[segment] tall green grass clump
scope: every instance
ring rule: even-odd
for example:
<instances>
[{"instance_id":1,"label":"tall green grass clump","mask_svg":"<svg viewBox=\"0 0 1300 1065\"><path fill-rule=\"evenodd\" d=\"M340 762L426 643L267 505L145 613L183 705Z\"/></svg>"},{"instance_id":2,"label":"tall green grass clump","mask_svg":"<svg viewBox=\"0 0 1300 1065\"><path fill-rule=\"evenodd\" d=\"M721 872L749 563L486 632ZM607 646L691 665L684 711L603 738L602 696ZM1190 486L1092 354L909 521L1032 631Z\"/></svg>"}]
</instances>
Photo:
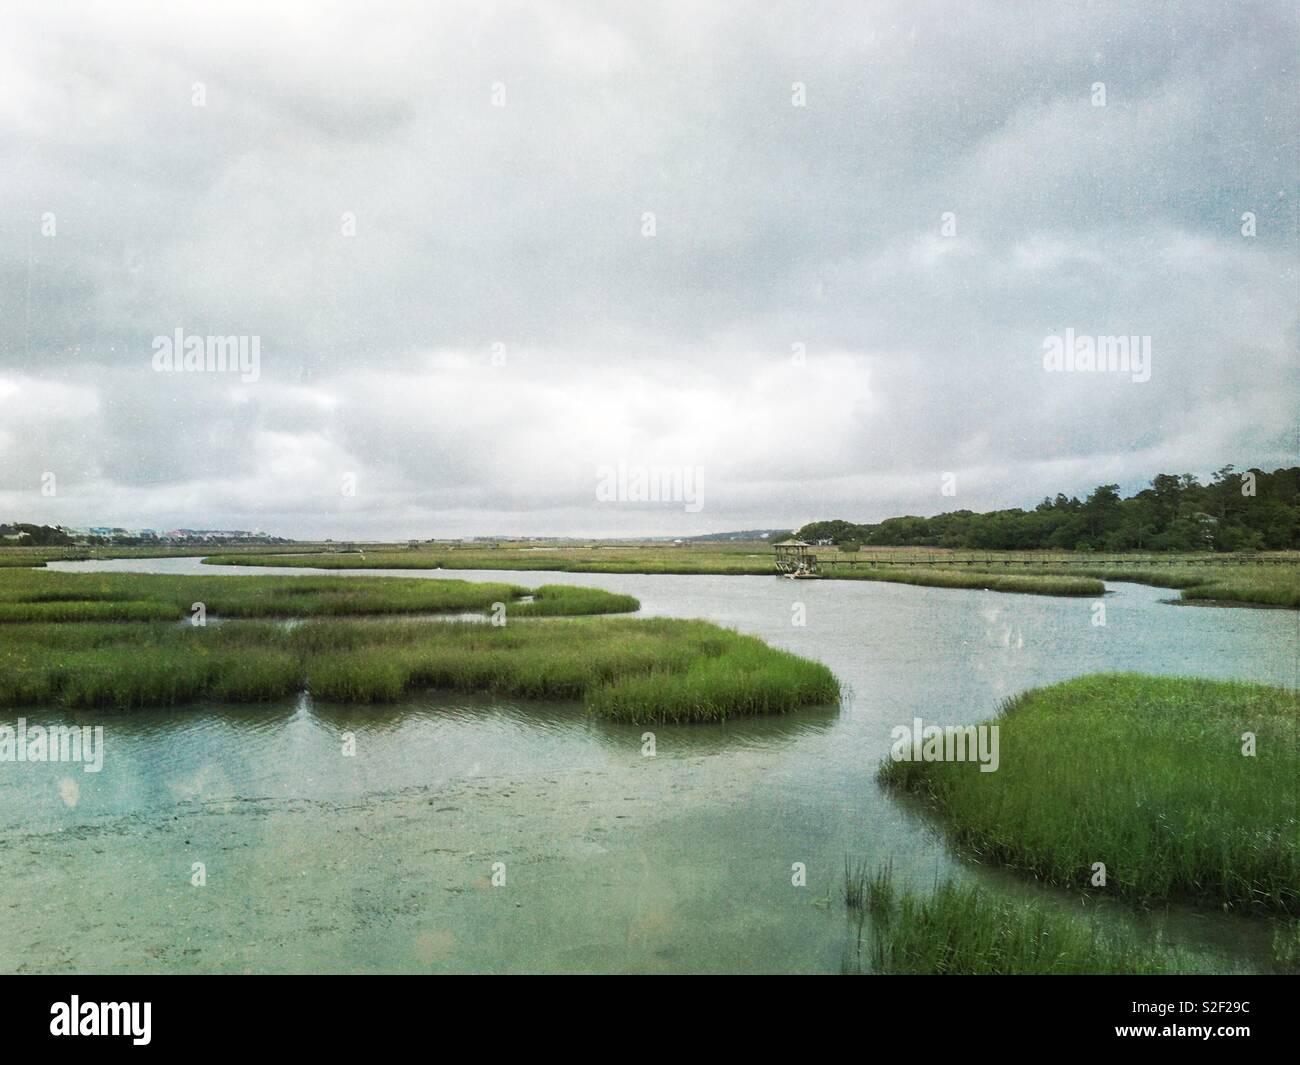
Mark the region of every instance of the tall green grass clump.
<instances>
[{"instance_id":1,"label":"tall green grass clump","mask_svg":"<svg viewBox=\"0 0 1300 1065\"><path fill-rule=\"evenodd\" d=\"M591 714L629 722L719 721L738 715L788 712L810 704L836 702L839 688L826 668L770 648L756 640L704 622L669 619L540 619L509 622L503 627L471 621L354 620L309 621L293 628L256 622L232 622L203 628L167 623L14 624L6 627L0 647L0 706L60 703L77 707L166 705L206 698L240 702L274 699L305 689L320 699L364 703L394 701L413 691L432 689L495 693L529 699L582 699Z\"/></svg>"},{"instance_id":2,"label":"tall green grass clump","mask_svg":"<svg viewBox=\"0 0 1300 1065\"><path fill-rule=\"evenodd\" d=\"M644 621L559 621L497 627L470 624L444 625L413 638L399 624L381 626L386 653L377 655L373 644L328 656L315 652L307 663L308 684L315 695L352 701L386 701L414 688L485 691L528 698L582 699L593 716L635 723L721 721L737 716L787 713L804 706L835 703L839 696L838 683L826 667L771 648L757 640L702 622L657 619ZM321 642L318 626L304 626L293 634L293 640Z\"/></svg>"},{"instance_id":3,"label":"tall green grass clump","mask_svg":"<svg viewBox=\"0 0 1300 1065\"><path fill-rule=\"evenodd\" d=\"M56 599L48 601L0 601L0 622L74 622L97 621L151 621L175 619L179 616L176 607L164 602L149 600L117 599L77 599L67 600Z\"/></svg>"},{"instance_id":4,"label":"tall green grass clump","mask_svg":"<svg viewBox=\"0 0 1300 1065\"><path fill-rule=\"evenodd\" d=\"M1300 920L1292 920L1279 922L1274 932L1272 943L1272 953L1274 965L1280 972L1300 974Z\"/></svg>"},{"instance_id":5,"label":"tall green grass clump","mask_svg":"<svg viewBox=\"0 0 1300 1065\"><path fill-rule=\"evenodd\" d=\"M852 863L846 854L844 898L849 910L869 914L874 921L885 925L891 918L895 903L892 859L876 865L873 870L866 858L857 863Z\"/></svg>"},{"instance_id":6,"label":"tall green grass clump","mask_svg":"<svg viewBox=\"0 0 1300 1065\"><path fill-rule=\"evenodd\" d=\"M632 613L640 609L640 602L635 597L607 592L601 589L549 584L535 589L531 598L509 604L506 610L511 617L550 616L573 616L612 613Z\"/></svg>"},{"instance_id":7,"label":"tall green grass clump","mask_svg":"<svg viewBox=\"0 0 1300 1065\"><path fill-rule=\"evenodd\" d=\"M75 573L10 569L0 572L0 622L149 621L190 617L194 603L202 603L210 616L238 618L305 617L425 613L490 612L498 602L515 615L576 615L630 612L640 608L635 597L611 594L600 589L547 585L533 593L521 586L497 582L388 577L173 575L122 573Z\"/></svg>"},{"instance_id":8,"label":"tall green grass clump","mask_svg":"<svg viewBox=\"0 0 1300 1065\"><path fill-rule=\"evenodd\" d=\"M302 688L301 662L287 649L285 632L279 627L251 623L202 629L167 624L82 624L7 625L0 643L0 706L58 704L78 708L113 707L123 709L188 702L207 697L243 702L280 698Z\"/></svg>"},{"instance_id":9,"label":"tall green grass clump","mask_svg":"<svg viewBox=\"0 0 1300 1065\"><path fill-rule=\"evenodd\" d=\"M1005 898L976 886L958 884L950 880L942 882L928 897L908 890L888 904L889 918L872 920L871 968L878 974L905 975L1084 975L1107 974L1160 975L1190 971L1193 965L1184 954L1156 945L1147 945L1122 928L1105 928L1095 919L1062 912L1029 901Z\"/></svg>"},{"instance_id":10,"label":"tall green grass clump","mask_svg":"<svg viewBox=\"0 0 1300 1065\"><path fill-rule=\"evenodd\" d=\"M328 569L469 569L597 573L771 575L776 571L770 549L746 554L726 551L697 552L658 546L641 546L629 548L604 549L568 548L512 550L507 549L397 550L315 554L290 557L250 554L221 554L203 558L204 564L251 566L287 566Z\"/></svg>"},{"instance_id":11,"label":"tall green grass clump","mask_svg":"<svg viewBox=\"0 0 1300 1065\"><path fill-rule=\"evenodd\" d=\"M1106 589L1101 579L1073 574L1010 574L949 568L930 568L837 566L832 564L825 568L826 575L838 579L854 579L935 587L1060 596L1101 596Z\"/></svg>"},{"instance_id":12,"label":"tall green grass clump","mask_svg":"<svg viewBox=\"0 0 1300 1065\"><path fill-rule=\"evenodd\" d=\"M838 684L830 670L823 665L767 646L755 638L731 634L728 647L717 655L703 654L693 659L684 670L655 669L647 674L626 676L598 687L587 696L588 709L601 717L635 722L722 721L734 716L785 714L802 706L836 702L839 694Z\"/></svg>"},{"instance_id":13,"label":"tall green grass clump","mask_svg":"<svg viewBox=\"0 0 1300 1065\"><path fill-rule=\"evenodd\" d=\"M1230 572L1183 589L1180 594L1183 600L1250 604L1300 610L1300 569L1293 567L1280 567L1272 570L1256 572Z\"/></svg>"},{"instance_id":14,"label":"tall green grass clump","mask_svg":"<svg viewBox=\"0 0 1300 1065\"><path fill-rule=\"evenodd\" d=\"M203 563L248 566L291 566L330 569L404 568L435 569L544 570L565 572L691 575L775 575L775 560L766 544L758 551L682 549L645 545L618 549L487 550L463 549L431 552L398 550L316 554L291 557L250 554L209 556ZM1008 573L923 567L881 567L849 566L826 558L822 571L826 578L892 582L926 586L1049 595L1095 596L1104 593L1103 581L1074 573Z\"/></svg>"},{"instance_id":15,"label":"tall green grass clump","mask_svg":"<svg viewBox=\"0 0 1300 1065\"><path fill-rule=\"evenodd\" d=\"M997 861L1067 887L1108 892L1144 901L1175 899L1248 910L1300 913L1300 823L1296 815L1297 768L1300 758L1296 692L1264 685L1130 674L1088 676L1023 694L1006 703L994 724L1000 728L1000 767L985 774L975 762L884 762L879 775L885 784L925 796L954 841L986 861ZM1105 863L1107 884L1092 888L1093 863ZM1254 735L1254 755L1243 754L1246 732Z\"/></svg>"},{"instance_id":16,"label":"tall green grass clump","mask_svg":"<svg viewBox=\"0 0 1300 1065\"><path fill-rule=\"evenodd\" d=\"M1104 581L1137 583L1180 590L1180 599L1192 602L1213 601L1227 603L1300 609L1300 567L1293 565L1246 566L1216 565L1146 566L1135 562L1133 565L1113 564L1083 567L1072 571ZM1044 575L1059 571L1036 569L1030 572Z\"/></svg>"}]
</instances>

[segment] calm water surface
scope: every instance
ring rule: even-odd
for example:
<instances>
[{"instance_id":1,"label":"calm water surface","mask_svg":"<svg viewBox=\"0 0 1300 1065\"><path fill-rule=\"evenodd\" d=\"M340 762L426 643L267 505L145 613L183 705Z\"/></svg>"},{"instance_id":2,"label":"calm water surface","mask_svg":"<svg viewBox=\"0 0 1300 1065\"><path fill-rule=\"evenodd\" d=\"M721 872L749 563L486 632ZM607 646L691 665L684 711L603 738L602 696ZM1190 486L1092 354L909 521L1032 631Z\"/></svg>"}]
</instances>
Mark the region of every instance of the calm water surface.
<instances>
[{"instance_id":1,"label":"calm water surface","mask_svg":"<svg viewBox=\"0 0 1300 1065\"><path fill-rule=\"evenodd\" d=\"M1106 627L1092 626L1092 601L846 581L790 582L774 578L477 571L368 571L352 574L593 585L639 597L643 615L706 618L828 664L847 687L842 707L719 726L654 726L656 757L642 755L644 728L589 721L577 706L438 694L378 709L321 705L305 696L270 706L190 706L113 715L29 709L29 723L85 722L105 727L105 764L98 775L67 765L0 764L0 971L839 971L849 938L840 892L846 854L893 860L897 877L923 887L950 873L1074 909L1079 901L954 857L919 812L881 792L873 778L896 723L975 723L1015 692L1088 672L1130 670L1297 684L1300 617L1288 611L1170 607L1168 590L1115 583L1106 598ZM1264 924L1181 909L1139 917L1111 906L1105 917L1194 950L1214 969L1250 969L1268 952ZM194 558L54 564L60 570L303 575L321 571L203 566ZM790 886L795 861L807 864L808 887ZM195 862L206 866L206 887L190 886ZM505 863L505 887L490 885L495 863ZM794 602L805 604L806 626L792 626ZM356 736L356 757L342 756L345 732Z\"/></svg>"}]
</instances>

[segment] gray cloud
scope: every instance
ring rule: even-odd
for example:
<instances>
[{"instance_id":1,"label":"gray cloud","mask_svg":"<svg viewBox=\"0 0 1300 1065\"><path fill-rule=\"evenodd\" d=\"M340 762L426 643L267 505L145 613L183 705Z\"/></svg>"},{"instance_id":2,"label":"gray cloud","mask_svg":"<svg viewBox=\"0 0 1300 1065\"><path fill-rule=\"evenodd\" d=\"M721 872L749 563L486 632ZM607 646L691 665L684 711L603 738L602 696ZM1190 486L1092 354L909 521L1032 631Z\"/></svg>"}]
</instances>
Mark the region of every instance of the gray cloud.
<instances>
[{"instance_id":1,"label":"gray cloud","mask_svg":"<svg viewBox=\"0 0 1300 1065\"><path fill-rule=\"evenodd\" d=\"M20 6L7 15L0 60L0 516L78 524L255 526L290 535L685 532L1031 503L1042 494L1116 480L1133 489L1154 471L1294 463L1297 388L1296 13L1284 3L1135 6L899 3L865 5L438 5L350 5L321 14L279 5ZM597 503L596 467L620 461L704 467L707 503L701 513ZM1152 336L1152 380L1042 372L1042 340L1069 327L1081 333ZM152 372L150 342L181 327L194 334L261 336L260 381ZM958 473L958 499L939 496L943 471ZM59 474L58 497L39 494L45 470ZM339 497L343 473L358 475L357 498ZM806 85L807 107L791 107L792 83ZM655 213L656 237L641 237L643 212ZM1245 211L1256 215L1256 237L1240 234ZM1106 107L1091 105L1093 83L1105 83Z\"/></svg>"}]
</instances>

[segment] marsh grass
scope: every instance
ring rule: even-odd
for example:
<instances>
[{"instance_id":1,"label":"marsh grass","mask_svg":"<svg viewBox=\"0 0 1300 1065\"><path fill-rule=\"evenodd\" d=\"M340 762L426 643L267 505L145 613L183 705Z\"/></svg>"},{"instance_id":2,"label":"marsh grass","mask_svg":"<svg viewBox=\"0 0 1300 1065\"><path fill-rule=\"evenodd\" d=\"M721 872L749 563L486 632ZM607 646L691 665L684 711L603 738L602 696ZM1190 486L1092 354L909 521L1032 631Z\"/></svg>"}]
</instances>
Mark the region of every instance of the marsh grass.
<instances>
[{"instance_id":1,"label":"marsh grass","mask_svg":"<svg viewBox=\"0 0 1300 1065\"><path fill-rule=\"evenodd\" d=\"M1118 674L1088 676L1020 695L1006 703L996 723L1000 728L1000 769L983 774L975 762L884 762L878 775L885 784L924 795L956 844L985 861L996 861L1075 890L1111 893L1142 901L1174 899L1265 912L1300 912L1300 826L1296 821L1297 694L1289 690L1245 683ZM1094 862L1106 863L1107 886L1090 887ZM1256 735L1256 756L1242 756L1243 733Z\"/></svg>"},{"instance_id":2,"label":"marsh grass","mask_svg":"<svg viewBox=\"0 0 1300 1065\"><path fill-rule=\"evenodd\" d=\"M837 566L825 567L826 576L836 579L867 580L935 587L1060 596L1101 596L1105 590L1103 580L1074 574L998 573L980 570L894 567L884 568Z\"/></svg>"},{"instance_id":3,"label":"marsh grass","mask_svg":"<svg viewBox=\"0 0 1300 1065\"><path fill-rule=\"evenodd\" d=\"M1274 964L1279 971L1289 973L1300 973L1300 919L1279 922L1272 939L1272 955Z\"/></svg>"},{"instance_id":4,"label":"marsh grass","mask_svg":"<svg viewBox=\"0 0 1300 1065\"><path fill-rule=\"evenodd\" d=\"M867 911L878 925L889 923L895 904L895 895L892 857L882 863L878 864L871 876L866 882L866 893Z\"/></svg>"},{"instance_id":5,"label":"marsh grass","mask_svg":"<svg viewBox=\"0 0 1300 1065\"><path fill-rule=\"evenodd\" d=\"M1300 609L1300 566L1290 565L1249 566L1217 565L1185 566L1144 566L1136 564L1083 567L1071 571L1104 581L1137 583L1180 590L1180 598L1189 601L1213 601ZM1051 571L1031 568L1030 573L1045 574Z\"/></svg>"},{"instance_id":6,"label":"marsh grass","mask_svg":"<svg viewBox=\"0 0 1300 1065\"><path fill-rule=\"evenodd\" d=\"M1151 555L1100 560L1090 565L1088 554L1058 553L1053 558L1073 563L1068 567L1031 564L1043 560L1043 552L958 551L936 548L877 548L868 553L842 554L829 546L814 549L827 577L1049 595L1101 595L1097 581L1129 581L1182 590L1182 599L1300 609L1300 567L1286 554L1287 565L1234 565L1220 556L1213 565L1152 565ZM480 546L409 549L397 544L378 545L360 552L325 551L325 545L308 543L265 547L226 547L202 560L209 564L337 569L476 569L665 574L773 575L774 563L769 542L715 544L542 545L507 544L491 549ZM44 566L47 559L87 558L87 548L0 548L0 568ZM97 557L151 557L203 555L198 548L94 548ZM907 566L845 566L877 556L912 562ZM931 565L956 560L970 563L970 568ZM1018 566L1013 573L998 564L1005 561ZM1162 556L1188 562L1186 556Z\"/></svg>"},{"instance_id":7,"label":"marsh grass","mask_svg":"<svg viewBox=\"0 0 1300 1065\"><path fill-rule=\"evenodd\" d=\"M582 700L592 715L630 722L720 721L738 715L790 712L804 705L835 703L840 690L832 674L823 666L767 647L760 641L704 622L661 619L549 619L516 622L500 627L475 622L318 620L293 627L254 622L232 622L200 629L176 624L16 624L6 627L0 650L0 706L60 703L74 707L167 705L209 698L240 702L276 699L306 688L317 698L342 702L388 702L421 688L487 692L524 698Z\"/></svg>"},{"instance_id":8,"label":"marsh grass","mask_svg":"<svg viewBox=\"0 0 1300 1065\"><path fill-rule=\"evenodd\" d=\"M755 638L728 632L726 644L714 653L695 654L682 669L656 667L647 673L633 673L613 679L587 693L587 706L601 717L632 722L721 721L730 717L789 713L801 706L834 703L839 697L839 685L826 666L768 646Z\"/></svg>"},{"instance_id":9,"label":"marsh grass","mask_svg":"<svg viewBox=\"0 0 1300 1065\"><path fill-rule=\"evenodd\" d=\"M52 561L83 561L91 559L161 558L196 557L211 553L213 545L128 545L124 544L49 546L13 546L0 544L0 569L14 567L43 567ZM244 546L226 545L220 548L221 552L235 555L253 553L263 556L281 552L299 553L305 550L322 550L327 546L327 542L307 542L278 545L261 544Z\"/></svg>"},{"instance_id":10,"label":"marsh grass","mask_svg":"<svg viewBox=\"0 0 1300 1065\"><path fill-rule=\"evenodd\" d=\"M849 910L870 915L873 921L880 923L888 923L895 901L892 858L872 868L867 858L853 864L846 854L845 865L845 883L843 891L844 900Z\"/></svg>"},{"instance_id":11,"label":"marsh grass","mask_svg":"<svg viewBox=\"0 0 1300 1065\"><path fill-rule=\"evenodd\" d=\"M1234 573L1182 587L1180 595L1183 600L1252 604L1300 610L1300 570L1280 567L1276 572L1262 573Z\"/></svg>"},{"instance_id":12,"label":"marsh grass","mask_svg":"<svg viewBox=\"0 0 1300 1065\"><path fill-rule=\"evenodd\" d=\"M341 616L352 615L486 611L503 602L509 615L572 615L629 612L639 609L639 602L632 596L612 594L599 589L548 585L532 593L527 588L507 583L384 577L258 576L181 576L127 573L72 573L9 568L0 574L0 622L150 621L189 617L194 603L203 603L208 613L220 617L245 618ZM530 594L537 596L531 601L520 601Z\"/></svg>"},{"instance_id":13,"label":"marsh grass","mask_svg":"<svg viewBox=\"0 0 1300 1065\"><path fill-rule=\"evenodd\" d=\"M533 591L531 600L510 603L506 609L510 617L552 616L569 616L611 613L631 613L640 609L640 602L633 596L612 593L593 588L547 584Z\"/></svg>"},{"instance_id":14,"label":"marsh grass","mask_svg":"<svg viewBox=\"0 0 1300 1065\"><path fill-rule=\"evenodd\" d=\"M851 911L861 911L865 909L867 896L868 861L865 859L853 864L847 854L845 860L845 881L843 891L843 895L847 908Z\"/></svg>"},{"instance_id":15,"label":"marsh grass","mask_svg":"<svg viewBox=\"0 0 1300 1065\"><path fill-rule=\"evenodd\" d=\"M329 569L470 569L599 573L772 575L775 571L771 547L750 545L748 551L706 551L658 546L614 548L559 547L551 549L529 549L381 550L303 555L290 558L272 555L247 554L237 555L219 554L203 558L206 564L252 566L286 566Z\"/></svg>"},{"instance_id":16,"label":"marsh grass","mask_svg":"<svg viewBox=\"0 0 1300 1065\"><path fill-rule=\"evenodd\" d=\"M249 566L292 566L334 569L400 568L437 569L542 570L591 573L694 574L774 576L776 567L768 545L748 545L748 550L708 550L642 546L616 549L559 548L551 550L368 551L364 553L322 554L288 558L272 555L220 555L204 558L204 563ZM1104 586L1100 580L1074 574L1030 574L915 567L867 567L838 564L832 557L822 569L826 578L879 581L937 587L1034 594L1093 596L1102 594ZM819 559L827 553L818 548Z\"/></svg>"},{"instance_id":17,"label":"marsh grass","mask_svg":"<svg viewBox=\"0 0 1300 1065\"><path fill-rule=\"evenodd\" d=\"M1121 926L1104 926L1094 917L1064 912L1030 901L1005 898L977 886L944 881L929 895L893 891L892 878L886 878L889 888L879 891L886 917L872 919L871 962L875 973L899 975L1023 975L1166 974L1194 971L1194 963L1185 953L1143 942Z\"/></svg>"}]
</instances>

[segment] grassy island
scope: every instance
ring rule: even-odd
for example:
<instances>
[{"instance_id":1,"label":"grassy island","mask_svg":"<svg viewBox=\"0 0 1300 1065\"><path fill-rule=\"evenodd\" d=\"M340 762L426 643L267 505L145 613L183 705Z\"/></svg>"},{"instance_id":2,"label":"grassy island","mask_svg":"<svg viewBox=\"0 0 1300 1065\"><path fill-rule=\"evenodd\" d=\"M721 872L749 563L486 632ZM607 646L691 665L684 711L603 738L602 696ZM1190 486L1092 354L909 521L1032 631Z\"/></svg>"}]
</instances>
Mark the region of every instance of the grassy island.
<instances>
[{"instance_id":1,"label":"grassy island","mask_svg":"<svg viewBox=\"0 0 1300 1065\"><path fill-rule=\"evenodd\" d=\"M562 617L636 611L637 599L596 589L547 584L534 590L510 584L386 577L248 576L167 576L126 573L70 573L6 569L0 582L0 706L135 707L210 698L228 701L272 700L306 689L318 698L350 702L391 701L420 688L488 692L525 698L582 700L593 715L632 722L720 721L737 715L781 713L838 699L838 684L827 668L702 621ZM482 613L484 620L384 618L372 615L471 613ZM241 619L290 618L293 626Z\"/></svg>"},{"instance_id":2,"label":"grassy island","mask_svg":"<svg viewBox=\"0 0 1300 1065\"><path fill-rule=\"evenodd\" d=\"M1106 581L1129 581L1180 590L1182 601L1300 609L1300 566L1293 559L1282 564L1207 563L1202 556L1177 557L1154 565L1150 556L1097 560L1085 553L1061 554L1052 565L1043 564L1042 552L875 551L841 552L833 547L816 547L823 579L880 581L937 587L1060 596L1100 596ZM389 569L484 569L488 570L750 576L774 576L771 548L763 543L721 547L601 546L404 549L392 545L365 551L286 554L250 551L222 553L202 559L207 564L340 570Z\"/></svg>"},{"instance_id":3,"label":"grassy island","mask_svg":"<svg viewBox=\"0 0 1300 1065\"><path fill-rule=\"evenodd\" d=\"M75 707L167 705L205 698L242 702L278 699L305 689L320 699L348 702L387 702L419 689L488 692L524 698L582 700L592 715L631 722L721 721L738 715L777 714L838 700L839 686L828 668L707 622L651 619L538 619L495 625L469 621L313 620L292 627L259 622L235 622L199 628L171 623L14 624L5 627L0 652L0 706L54 704Z\"/></svg>"},{"instance_id":4,"label":"grassy island","mask_svg":"<svg viewBox=\"0 0 1300 1065\"><path fill-rule=\"evenodd\" d=\"M454 551L437 553L402 550L289 555L247 553L211 556L203 559L204 564L273 567L315 568L337 570L392 569L485 569L519 571L535 570L564 572L750 576L775 576L771 553L674 551L663 547L604 550ZM838 567L825 573L826 579L878 581L936 587L986 590L1047 595L1094 596L1104 594L1103 580L1080 574L1013 573L916 567Z\"/></svg>"},{"instance_id":5,"label":"grassy island","mask_svg":"<svg viewBox=\"0 0 1300 1065\"><path fill-rule=\"evenodd\" d=\"M234 618L300 617L390 614L486 612L501 603L510 616L602 614L638 611L640 603L633 597L590 588L550 585L533 590L513 584L384 577L252 576L180 576L130 573L72 573L8 568L0 576L0 622L144 621L189 618L199 602L207 615Z\"/></svg>"},{"instance_id":6,"label":"grassy island","mask_svg":"<svg viewBox=\"0 0 1300 1065\"><path fill-rule=\"evenodd\" d=\"M1257 684L1122 674L1088 676L1022 694L1006 703L993 723L1000 727L1000 768L983 774L975 762L885 761L879 774L884 783L925 796L957 845L983 860L999 862L1076 890L1113 893L1143 901L1177 899L1214 906L1275 913L1300 913L1300 821L1297 800L1300 736L1296 692ZM1095 863L1105 863L1106 884L1094 887Z\"/></svg>"}]
</instances>

